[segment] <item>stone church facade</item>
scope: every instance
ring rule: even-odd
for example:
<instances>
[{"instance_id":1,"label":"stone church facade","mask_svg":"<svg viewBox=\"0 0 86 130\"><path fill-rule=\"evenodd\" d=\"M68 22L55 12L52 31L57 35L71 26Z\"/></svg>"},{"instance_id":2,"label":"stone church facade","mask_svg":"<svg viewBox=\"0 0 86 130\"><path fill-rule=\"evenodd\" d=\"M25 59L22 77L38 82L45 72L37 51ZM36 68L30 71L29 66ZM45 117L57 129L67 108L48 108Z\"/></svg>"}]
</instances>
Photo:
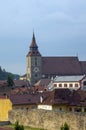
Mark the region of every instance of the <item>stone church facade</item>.
<instances>
[{"instance_id":1,"label":"stone church facade","mask_svg":"<svg viewBox=\"0 0 86 130\"><path fill-rule=\"evenodd\" d=\"M33 34L32 41L29 48L29 51L26 57L27 61L27 67L26 78L30 83L32 85L42 78L49 78L57 76L72 75L82 75L86 74L86 61L79 61L78 57L74 56L67 56L59 57L61 56L57 57L59 56L51 57L53 56L49 57L43 57L39 51L38 49L38 45L37 45L34 33Z\"/></svg>"}]
</instances>

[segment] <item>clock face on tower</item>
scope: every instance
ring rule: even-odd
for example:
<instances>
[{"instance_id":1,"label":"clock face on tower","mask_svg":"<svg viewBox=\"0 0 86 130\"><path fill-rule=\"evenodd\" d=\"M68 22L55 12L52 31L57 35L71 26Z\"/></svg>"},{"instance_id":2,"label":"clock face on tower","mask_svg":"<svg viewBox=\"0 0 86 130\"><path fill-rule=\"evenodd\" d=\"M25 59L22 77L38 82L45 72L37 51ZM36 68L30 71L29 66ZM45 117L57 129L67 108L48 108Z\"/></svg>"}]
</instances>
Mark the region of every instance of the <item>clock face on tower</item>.
<instances>
[{"instance_id":1,"label":"clock face on tower","mask_svg":"<svg viewBox=\"0 0 86 130\"><path fill-rule=\"evenodd\" d=\"M34 67L33 70L35 73L39 72L39 68L38 67Z\"/></svg>"}]
</instances>

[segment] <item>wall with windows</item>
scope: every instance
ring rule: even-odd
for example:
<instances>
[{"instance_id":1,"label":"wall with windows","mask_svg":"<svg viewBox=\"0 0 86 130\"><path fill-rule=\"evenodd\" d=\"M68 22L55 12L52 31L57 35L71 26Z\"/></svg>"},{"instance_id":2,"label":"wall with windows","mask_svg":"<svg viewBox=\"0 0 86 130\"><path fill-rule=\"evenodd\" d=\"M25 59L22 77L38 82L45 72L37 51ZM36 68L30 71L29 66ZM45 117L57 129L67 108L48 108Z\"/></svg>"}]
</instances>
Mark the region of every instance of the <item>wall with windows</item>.
<instances>
[{"instance_id":1,"label":"wall with windows","mask_svg":"<svg viewBox=\"0 0 86 130\"><path fill-rule=\"evenodd\" d=\"M55 82L57 83L53 83L53 87L56 88L64 88L75 89L76 90L80 88L80 83L78 82L57 82L59 83Z\"/></svg>"}]
</instances>

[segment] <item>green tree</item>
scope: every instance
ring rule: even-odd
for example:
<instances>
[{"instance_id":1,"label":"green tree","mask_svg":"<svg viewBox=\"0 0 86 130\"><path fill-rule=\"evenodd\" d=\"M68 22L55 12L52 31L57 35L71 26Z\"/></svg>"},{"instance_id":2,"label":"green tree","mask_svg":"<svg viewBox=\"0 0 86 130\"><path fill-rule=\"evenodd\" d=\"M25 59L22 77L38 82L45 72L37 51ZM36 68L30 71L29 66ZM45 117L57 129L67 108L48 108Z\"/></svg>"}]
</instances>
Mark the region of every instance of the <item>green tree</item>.
<instances>
[{"instance_id":1,"label":"green tree","mask_svg":"<svg viewBox=\"0 0 86 130\"><path fill-rule=\"evenodd\" d=\"M64 125L62 125L60 130L69 130L69 127L67 123L65 121Z\"/></svg>"},{"instance_id":2,"label":"green tree","mask_svg":"<svg viewBox=\"0 0 86 130\"><path fill-rule=\"evenodd\" d=\"M9 86L13 86L14 84L12 75L8 75L7 80L8 87Z\"/></svg>"},{"instance_id":3,"label":"green tree","mask_svg":"<svg viewBox=\"0 0 86 130\"><path fill-rule=\"evenodd\" d=\"M19 122L17 121L16 120L14 130L24 130L24 126L23 125L19 125Z\"/></svg>"}]
</instances>

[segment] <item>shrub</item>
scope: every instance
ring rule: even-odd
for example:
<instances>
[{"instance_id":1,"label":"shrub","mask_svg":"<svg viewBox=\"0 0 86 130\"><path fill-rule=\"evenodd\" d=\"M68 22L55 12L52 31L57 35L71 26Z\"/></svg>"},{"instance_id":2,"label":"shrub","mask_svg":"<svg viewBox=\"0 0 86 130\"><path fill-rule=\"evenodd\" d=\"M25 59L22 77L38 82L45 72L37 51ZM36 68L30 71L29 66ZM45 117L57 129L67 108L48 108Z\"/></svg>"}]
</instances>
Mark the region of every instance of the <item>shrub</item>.
<instances>
[{"instance_id":1,"label":"shrub","mask_svg":"<svg viewBox=\"0 0 86 130\"><path fill-rule=\"evenodd\" d=\"M23 125L19 125L19 122L17 120L15 123L14 130L24 130L24 126Z\"/></svg>"},{"instance_id":2,"label":"shrub","mask_svg":"<svg viewBox=\"0 0 86 130\"><path fill-rule=\"evenodd\" d=\"M69 130L69 127L67 123L64 123L64 125L62 125L60 130Z\"/></svg>"}]
</instances>

